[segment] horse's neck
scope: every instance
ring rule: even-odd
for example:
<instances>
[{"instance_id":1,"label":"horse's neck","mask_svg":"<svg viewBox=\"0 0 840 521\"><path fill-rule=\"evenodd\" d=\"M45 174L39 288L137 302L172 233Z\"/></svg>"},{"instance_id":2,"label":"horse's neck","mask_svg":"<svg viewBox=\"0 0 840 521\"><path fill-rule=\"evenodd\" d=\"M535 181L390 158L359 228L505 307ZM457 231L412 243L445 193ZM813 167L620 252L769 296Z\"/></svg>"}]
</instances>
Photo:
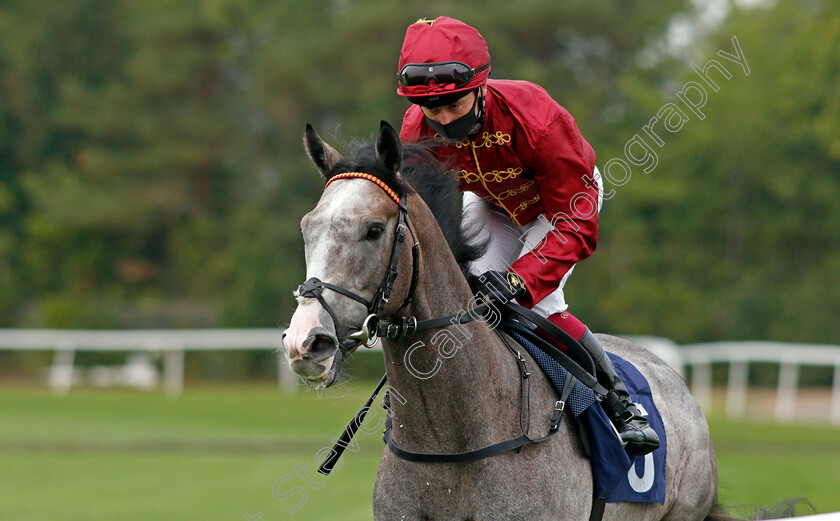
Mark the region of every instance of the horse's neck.
<instances>
[{"instance_id":1,"label":"horse's neck","mask_svg":"<svg viewBox=\"0 0 840 521\"><path fill-rule=\"evenodd\" d=\"M465 324L424 331L399 342L386 342L384 351L389 384L392 389L391 405L394 417L395 440L409 450L457 452L475 446L475 442L499 435L491 420L501 415L511 420L518 418L520 393L518 371L514 357L505 347L496 333L484 321L475 321ZM474 306L470 289L448 251L442 252L438 241L433 244L425 243L419 282L411 312L420 320L468 312ZM513 420L504 423L513 426Z\"/></svg>"}]
</instances>

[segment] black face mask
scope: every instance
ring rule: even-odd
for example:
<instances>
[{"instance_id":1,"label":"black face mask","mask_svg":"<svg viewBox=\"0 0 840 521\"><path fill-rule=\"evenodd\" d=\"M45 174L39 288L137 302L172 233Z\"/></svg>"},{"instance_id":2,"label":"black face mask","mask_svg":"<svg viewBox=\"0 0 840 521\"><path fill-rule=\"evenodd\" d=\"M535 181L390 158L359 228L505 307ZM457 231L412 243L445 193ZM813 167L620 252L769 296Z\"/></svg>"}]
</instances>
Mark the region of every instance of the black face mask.
<instances>
[{"instance_id":1,"label":"black face mask","mask_svg":"<svg viewBox=\"0 0 840 521\"><path fill-rule=\"evenodd\" d=\"M484 101L484 97L479 95L481 89L477 89L474 103L468 112L459 118L449 123L444 125L432 120L427 117L426 120L430 127L443 137L449 140L458 141L468 136L477 132L481 127L485 118ZM479 102L480 97L479 109L476 113L476 106Z\"/></svg>"}]
</instances>

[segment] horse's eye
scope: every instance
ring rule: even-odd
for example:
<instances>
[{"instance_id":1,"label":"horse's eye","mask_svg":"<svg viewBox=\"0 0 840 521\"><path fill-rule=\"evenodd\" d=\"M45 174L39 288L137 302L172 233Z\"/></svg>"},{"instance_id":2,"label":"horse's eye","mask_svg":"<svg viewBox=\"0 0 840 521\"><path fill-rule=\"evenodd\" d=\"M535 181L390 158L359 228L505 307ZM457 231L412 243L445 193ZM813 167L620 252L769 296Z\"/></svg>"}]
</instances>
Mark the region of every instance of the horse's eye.
<instances>
[{"instance_id":1,"label":"horse's eye","mask_svg":"<svg viewBox=\"0 0 840 521\"><path fill-rule=\"evenodd\" d=\"M384 225L379 223L371 225L368 229L366 237L369 240L377 240L381 236L385 229Z\"/></svg>"}]
</instances>

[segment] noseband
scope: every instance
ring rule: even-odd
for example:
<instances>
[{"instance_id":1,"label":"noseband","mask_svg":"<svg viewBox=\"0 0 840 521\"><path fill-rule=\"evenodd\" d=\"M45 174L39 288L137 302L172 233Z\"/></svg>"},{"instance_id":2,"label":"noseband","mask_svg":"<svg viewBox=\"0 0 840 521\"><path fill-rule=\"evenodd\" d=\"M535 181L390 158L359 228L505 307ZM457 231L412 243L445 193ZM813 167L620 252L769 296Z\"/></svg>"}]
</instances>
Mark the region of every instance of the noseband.
<instances>
[{"instance_id":1,"label":"noseband","mask_svg":"<svg viewBox=\"0 0 840 521\"><path fill-rule=\"evenodd\" d=\"M316 298L332 319L337 331L339 322L336 315L323 296L323 290L328 289L353 299L367 307L368 315L360 330L346 337L359 341L367 347L372 347L378 339L380 316L384 306L388 303L396 280L400 253L407 231L411 234L414 243L412 247L412 278L407 296L395 313L398 313L407 307L413 299L419 276L419 244L413 231L408 223L405 196L401 197L382 180L370 174L362 172L347 172L332 177L326 184L325 189L333 182L340 179L355 178L371 181L381 188L398 206L398 218L390 260L384 279L370 301L351 291L336 285L324 282L314 276L300 285L295 293L296 297ZM409 334L416 329L416 318L412 326L410 320L404 318L400 331L401 335Z\"/></svg>"}]
</instances>

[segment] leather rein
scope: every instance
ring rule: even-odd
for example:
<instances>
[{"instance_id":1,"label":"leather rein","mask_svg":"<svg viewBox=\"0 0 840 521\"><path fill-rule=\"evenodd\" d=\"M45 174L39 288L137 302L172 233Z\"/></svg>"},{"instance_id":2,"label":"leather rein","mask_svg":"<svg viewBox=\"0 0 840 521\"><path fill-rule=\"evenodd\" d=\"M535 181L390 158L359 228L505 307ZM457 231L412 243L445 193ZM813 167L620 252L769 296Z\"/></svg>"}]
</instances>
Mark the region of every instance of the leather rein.
<instances>
[{"instance_id":1,"label":"leather rein","mask_svg":"<svg viewBox=\"0 0 840 521\"><path fill-rule=\"evenodd\" d=\"M371 348L380 337L398 340L422 330L444 327L471 322L479 318L496 303L492 300L478 304L467 313L462 312L452 315L419 321L414 317L400 317L398 322L383 320L381 315L384 305L388 303L396 280L400 252L406 237L406 232L410 233L414 242L412 249L412 276L407 296L394 315L398 314L412 302L419 278L419 244L408 222L405 196L399 196L379 178L365 172L347 172L332 177L324 187L339 179L356 178L371 181L381 188L398 206L398 219L389 264L383 281L370 301L346 288L322 281L314 276L299 286L294 296L317 299L331 317L338 331L338 321L336 315L323 296L323 289L329 289L365 305L369 313L360 330L346 337L357 341ZM520 375L520 427L523 435L508 440L466 452L442 454L411 452L396 445L391 436L392 427L388 393L385 398L387 414L386 426L383 438L390 450L399 458L416 462L445 463L474 461L519 448L526 444L544 441L557 433L565 408L565 403L574 385L574 378L569 378L560 399L555 404L548 433L540 438L532 438L529 434L530 418L530 375L524 357L514 349L503 335L499 334L507 349L516 356ZM317 470L328 476L357 431L372 403L386 382L388 375L384 375L365 405L347 426L330 454ZM528 420L523 419L528 410Z\"/></svg>"}]
</instances>

